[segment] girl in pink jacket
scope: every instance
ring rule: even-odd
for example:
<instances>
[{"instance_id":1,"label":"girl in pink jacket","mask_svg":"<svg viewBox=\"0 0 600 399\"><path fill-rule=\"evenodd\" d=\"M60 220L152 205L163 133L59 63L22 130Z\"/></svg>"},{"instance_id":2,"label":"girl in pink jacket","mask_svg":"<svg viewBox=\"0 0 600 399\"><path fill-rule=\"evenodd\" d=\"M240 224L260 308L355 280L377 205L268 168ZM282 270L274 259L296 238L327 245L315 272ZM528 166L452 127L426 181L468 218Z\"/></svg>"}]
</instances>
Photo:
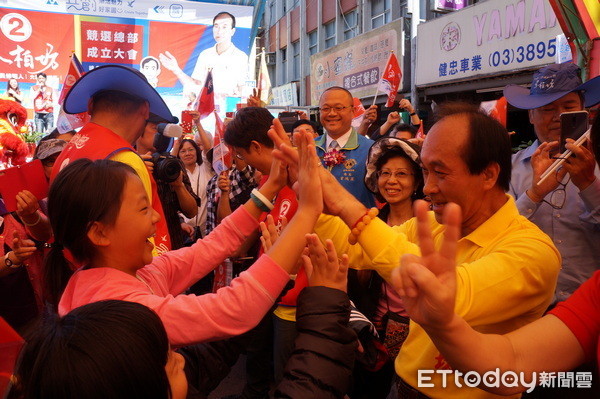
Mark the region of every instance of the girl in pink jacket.
<instances>
[{"instance_id":1,"label":"girl in pink jacket","mask_svg":"<svg viewBox=\"0 0 600 399\"><path fill-rule=\"evenodd\" d=\"M62 170L51 187L49 195L49 214L56 242L46 261L46 281L50 302L57 304L60 316L79 306L100 300L115 299L141 303L154 310L163 321L171 344L178 346L239 335L253 328L271 307L289 280L289 276L305 245L304 235L311 231L322 209L321 181L310 177L316 175L319 162L309 136L301 145L300 153L303 160L299 175L299 205L297 213L270 250L258 259L253 266L215 294L197 295L179 295L187 288L224 261L258 226L258 217L286 180L285 168L275 161L270 178L250 200L222 222L210 235L190 246L153 258L150 238L155 234L158 215L151 206L141 181L131 168L121 163L107 160L92 161L84 159L73 162ZM69 250L75 260L84 265L73 274L62 252L63 247Z\"/></svg>"}]
</instances>

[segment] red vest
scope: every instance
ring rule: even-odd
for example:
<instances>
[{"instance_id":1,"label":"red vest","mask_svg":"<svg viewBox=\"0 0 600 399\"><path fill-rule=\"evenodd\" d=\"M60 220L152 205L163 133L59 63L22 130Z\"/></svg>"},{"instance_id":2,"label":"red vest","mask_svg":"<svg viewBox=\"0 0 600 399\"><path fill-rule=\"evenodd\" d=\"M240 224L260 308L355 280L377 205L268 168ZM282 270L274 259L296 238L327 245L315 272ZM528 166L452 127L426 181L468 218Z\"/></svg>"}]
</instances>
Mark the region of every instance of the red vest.
<instances>
[{"instance_id":1,"label":"red vest","mask_svg":"<svg viewBox=\"0 0 600 399\"><path fill-rule=\"evenodd\" d=\"M56 175L69 163L77 159L86 158L93 160L102 159L108 159L119 152L124 151L130 151L135 152L132 146L120 136L108 129L95 123L89 122L75 135L56 160L51 175L51 182L55 179ZM152 207L160 214L160 219L157 225L157 231L154 240L157 253L160 254L171 250L171 244L163 209L158 195L156 182L150 172L152 200Z\"/></svg>"},{"instance_id":2,"label":"red vest","mask_svg":"<svg viewBox=\"0 0 600 399\"><path fill-rule=\"evenodd\" d=\"M274 205L274 209L268 213L273 217L276 226L280 229L281 220L284 215L289 222L297 211L298 205L295 192L286 185L277 195ZM296 306L297 298L301 290L308 285L308 279L305 271L303 267L301 267L297 275L293 288L289 290L285 296L281 298L279 305L294 307ZM261 187L266 181L268 176L264 176L260 183ZM266 214L264 214L264 218L266 219ZM262 246L260 251L262 254Z\"/></svg>"}]
</instances>

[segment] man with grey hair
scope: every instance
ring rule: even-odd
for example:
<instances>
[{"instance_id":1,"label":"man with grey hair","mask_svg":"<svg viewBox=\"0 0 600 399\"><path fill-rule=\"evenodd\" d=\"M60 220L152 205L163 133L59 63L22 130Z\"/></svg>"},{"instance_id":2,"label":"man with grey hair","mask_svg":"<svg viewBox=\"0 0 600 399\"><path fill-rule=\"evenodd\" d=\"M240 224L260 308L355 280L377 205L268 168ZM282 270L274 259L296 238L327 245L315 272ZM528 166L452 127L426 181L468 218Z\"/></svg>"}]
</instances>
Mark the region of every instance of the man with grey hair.
<instances>
[{"instance_id":1,"label":"man with grey hair","mask_svg":"<svg viewBox=\"0 0 600 399\"><path fill-rule=\"evenodd\" d=\"M528 110L530 122L534 128L537 139L532 145L512 155L512 175L509 193L515 198L520 214L526 217L552 238L562 257L562 264L552 305L567 298L598 269L600 262L600 197L600 175L592 152L587 145L575 146L572 141L565 145L574 154L564 162L563 167L539 185L540 175L555 161L561 129L560 114L564 112L579 111L600 102L600 78L594 78L583 85L579 76L579 67L571 63L549 65L535 72L530 90L513 84L503 90L508 102L515 107Z\"/></svg>"}]
</instances>

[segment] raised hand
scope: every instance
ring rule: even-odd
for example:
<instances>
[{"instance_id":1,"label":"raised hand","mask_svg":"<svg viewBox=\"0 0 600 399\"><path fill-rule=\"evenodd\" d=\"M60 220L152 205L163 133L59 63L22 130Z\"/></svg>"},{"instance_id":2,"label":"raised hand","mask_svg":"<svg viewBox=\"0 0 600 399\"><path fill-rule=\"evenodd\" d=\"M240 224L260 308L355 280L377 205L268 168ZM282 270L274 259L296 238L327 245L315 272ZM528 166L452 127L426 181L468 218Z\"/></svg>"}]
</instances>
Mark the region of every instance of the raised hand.
<instances>
[{"instance_id":1,"label":"raised hand","mask_svg":"<svg viewBox=\"0 0 600 399\"><path fill-rule=\"evenodd\" d=\"M366 109L363 120L363 124L364 122L370 126L377 118L377 106L375 105L371 105L370 107Z\"/></svg>"},{"instance_id":2,"label":"raised hand","mask_svg":"<svg viewBox=\"0 0 600 399\"><path fill-rule=\"evenodd\" d=\"M289 181L291 185L297 180L298 174L298 166L299 158L297 150L293 146L288 135L285 131L279 119L275 118L271 127L268 132L268 134L274 144L273 156L283 162L287 167ZM304 130L301 127L300 131L304 134Z\"/></svg>"},{"instance_id":3,"label":"raised hand","mask_svg":"<svg viewBox=\"0 0 600 399\"><path fill-rule=\"evenodd\" d=\"M261 89L254 88L253 91L252 95L249 96L247 100L247 106L250 107L260 107L262 106L261 95Z\"/></svg>"},{"instance_id":4,"label":"raised hand","mask_svg":"<svg viewBox=\"0 0 600 399\"><path fill-rule=\"evenodd\" d=\"M387 121L390 125L394 125L398 123L401 119L401 118L398 112L394 111L395 112L390 112L387 117Z\"/></svg>"},{"instance_id":5,"label":"raised hand","mask_svg":"<svg viewBox=\"0 0 600 399\"><path fill-rule=\"evenodd\" d=\"M269 174L268 178L265 184L276 192L278 192L287 184L288 180L288 172L285 163L279 159L275 157L273 157Z\"/></svg>"},{"instance_id":6,"label":"raised hand","mask_svg":"<svg viewBox=\"0 0 600 399\"><path fill-rule=\"evenodd\" d=\"M261 232L261 236L260 238L262 246L264 252L267 252L271 248L278 238L280 233L287 225L287 218L283 217L281 219L281 225L279 228L275 223L273 217L269 214L266 219L266 223L264 222L260 222L259 225Z\"/></svg>"},{"instance_id":7,"label":"raised hand","mask_svg":"<svg viewBox=\"0 0 600 399\"><path fill-rule=\"evenodd\" d=\"M152 158L152 153L149 151L144 154L139 154L140 157L144 162L150 174L154 173L153 172L154 164L151 160Z\"/></svg>"},{"instance_id":8,"label":"raised hand","mask_svg":"<svg viewBox=\"0 0 600 399\"><path fill-rule=\"evenodd\" d=\"M169 51L165 51L165 53L160 53L159 55L159 59L162 65L163 66L167 69L171 71L181 70L180 69L177 60Z\"/></svg>"},{"instance_id":9,"label":"raised hand","mask_svg":"<svg viewBox=\"0 0 600 399\"><path fill-rule=\"evenodd\" d=\"M555 161L552 155L558 147L558 142L554 141L555 142L545 142L540 145L532 155L531 160L531 165L533 173L532 183L532 187L527 190L527 194L535 203L539 202L549 193L557 188L560 181L562 181L566 173L566 168L561 168L543 181L542 184L538 184L541 176Z\"/></svg>"},{"instance_id":10,"label":"raised hand","mask_svg":"<svg viewBox=\"0 0 600 399\"><path fill-rule=\"evenodd\" d=\"M308 255L303 253L302 257L309 284L311 286L325 286L347 292L347 277L349 261L348 256L345 254L339 259L332 241L328 239L326 242L326 248L324 247L316 234L307 234L306 238L308 250Z\"/></svg>"},{"instance_id":11,"label":"raised hand","mask_svg":"<svg viewBox=\"0 0 600 399\"><path fill-rule=\"evenodd\" d=\"M273 141L275 149L281 149L282 144L289 147L293 147L289 135L285 131L283 126L278 118L273 119L273 124L267 133L269 137ZM297 162L297 157L295 159Z\"/></svg>"},{"instance_id":12,"label":"raised hand","mask_svg":"<svg viewBox=\"0 0 600 399\"><path fill-rule=\"evenodd\" d=\"M319 177L319 169L322 169L321 162L316 153L316 149L314 140L311 134L303 131L295 134L294 138L298 146L299 165L298 178L298 191L299 199L298 206L302 211L320 215L323 209L323 196L321 184L321 180Z\"/></svg>"},{"instance_id":13,"label":"raised hand","mask_svg":"<svg viewBox=\"0 0 600 399\"><path fill-rule=\"evenodd\" d=\"M590 142L586 141L587 145L576 146L573 139L568 138L565 147L573 153L564 163L564 168L571 178L573 182L580 191L583 190L593 183L595 179L594 171L596 166L596 160L593 153L590 148L588 148Z\"/></svg>"},{"instance_id":14,"label":"raised hand","mask_svg":"<svg viewBox=\"0 0 600 399\"><path fill-rule=\"evenodd\" d=\"M409 100L404 98L399 101L399 107L406 110L410 113L411 113L415 112L414 108L410 101Z\"/></svg>"},{"instance_id":15,"label":"raised hand","mask_svg":"<svg viewBox=\"0 0 600 399\"><path fill-rule=\"evenodd\" d=\"M16 197L17 207L17 214L22 218L28 219L27 222L31 224L30 218L36 214L39 209L39 205L38 200L31 192L27 190L23 190L18 193Z\"/></svg>"},{"instance_id":16,"label":"raised hand","mask_svg":"<svg viewBox=\"0 0 600 399\"><path fill-rule=\"evenodd\" d=\"M223 193L229 193L230 189L230 181L228 176L228 172L227 170L222 172L221 173L218 178L218 186L219 190Z\"/></svg>"},{"instance_id":17,"label":"raised hand","mask_svg":"<svg viewBox=\"0 0 600 399\"><path fill-rule=\"evenodd\" d=\"M461 216L460 206L449 202L445 207L443 217L445 229L443 240L439 251L435 250L428 214L428 207L426 201L415 201L419 244L421 251L421 256L407 255L402 256L400 267L394 270L392 277L392 284L402 299L405 307L411 319L424 327L441 328L450 323L454 315L456 288L456 250L457 242L460 236Z\"/></svg>"},{"instance_id":18,"label":"raised hand","mask_svg":"<svg viewBox=\"0 0 600 399\"><path fill-rule=\"evenodd\" d=\"M32 240L26 239L22 239L17 231L13 231L13 252L18 261L17 263L22 263L26 261L36 250L35 244Z\"/></svg>"}]
</instances>

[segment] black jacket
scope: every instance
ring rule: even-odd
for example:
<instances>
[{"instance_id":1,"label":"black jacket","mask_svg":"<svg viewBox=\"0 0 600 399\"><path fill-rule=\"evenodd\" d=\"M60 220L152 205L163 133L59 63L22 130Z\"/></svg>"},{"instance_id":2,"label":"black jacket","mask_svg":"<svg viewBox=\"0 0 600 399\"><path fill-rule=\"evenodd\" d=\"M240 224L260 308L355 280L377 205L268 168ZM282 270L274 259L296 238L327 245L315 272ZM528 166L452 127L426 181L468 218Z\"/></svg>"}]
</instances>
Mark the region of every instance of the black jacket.
<instances>
[{"instance_id":1,"label":"black jacket","mask_svg":"<svg viewBox=\"0 0 600 399\"><path fill-rule=\"evenodd\" d=\"M295 343L295 348L287 364L283 380L279 385L275 393L275 398L292 398L296 399L309 398L342 398L350 390L352 381L352 373L357 345L357 337L353 330L348 327L350 308L349 300L347 294L339 290L323 287L307 287L299 294L296 320L298 333Z\"/></svg>"}]
</instances>

